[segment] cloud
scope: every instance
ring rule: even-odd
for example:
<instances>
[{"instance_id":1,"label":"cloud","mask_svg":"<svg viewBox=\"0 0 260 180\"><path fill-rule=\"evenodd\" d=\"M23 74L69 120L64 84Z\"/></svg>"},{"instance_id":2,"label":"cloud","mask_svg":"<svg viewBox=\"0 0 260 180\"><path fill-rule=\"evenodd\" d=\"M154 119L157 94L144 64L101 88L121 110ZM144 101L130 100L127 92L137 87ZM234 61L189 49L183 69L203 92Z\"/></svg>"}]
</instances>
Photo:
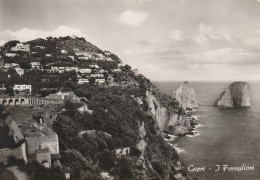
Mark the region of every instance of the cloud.
<instances>
[{"instance_id":1,"label":"cloud","mask_svg":"<svg viewBox=\"0 0 260 180\"><path fill-rule=\"evenodd\" d=\"M170 32L170 39L177 40L183 40L184 36L183 38L183 32L180 30L176 29Z\"/></svg>"},{"instance_id":2,"label":"cloud","mask_svg":"<svg viewBox=\"0 0 260 180\"><path fill-rule=\"evenodd\" d=\"M209 40L208 40L207 36L206 36L202 34L199 34L194 37L194 41L198 44L204 44L208 43Z\"/></svg>"},{"instance_id":3,"label":"cloud","mask_svg":"<svg viewBox=\"0 0 260 180\"><path fill-rule=\"evenodd\" d=\"M198 32L193 38L194 42L201 45L209 43L211 41L224 41L229 43L230 44L234 44L235 42L234 38L227 32L217 32L213 30L212 29L211 27L206 25L202 23L201 22L198 28Z\"/></svg>"},{"instance_id":4,"label":"cloud","mask_svg":"<svg viewBox=\"0 0 260 180\"><path fill-rule=\"evenodd\" d=\"M23 28L19 30L15 31L8 30L1 32L0 31L1 42L5 42L11 40L13 40L26 41L38 38L45 38L49 36L55 37L66 36L74 36L83 37L87 39L88 38L87 35L80 30L76 28L60 25L58 28L51 31L46 31L38 30L27 28Z\"/></svg>"},{"instance_id":5,"label":"cloud","mask_svg":"<svg viewBox=\"0 0 260 180\"><path fill-rule=\"evenodd\" d=\"M123 51L124 54L130 56L134 54L133 50L131 49L127 49Z\"/></svg>"},{"instance_id":6,"label":"cloud","mask_svg":"<svg viewBox=\"0 0 260 180\"><path fill-rule=\"evenodd\" d=\"M186 61L190 63L199 64L246 64L251 65L249 64L259 63L257 59L259 59L260 55L260 54L256 54L243 49L237 48L224 48L222 49L217 49L211 50L204 52L195 54L187 55L185 57Z\"/></svg>"},{"instance_id":7,"label":"cloud","mask_svg":"<svg viewBox=\"0 0 260 180\"><path fill-rule=\"evenodd\" d=\"M131 10L127 10L123 12L116 18L117 22L130 26L141 26L147 19L149 15L147 14L149 13L143 12L139 12Z\"/></svg>"}]
</instances>

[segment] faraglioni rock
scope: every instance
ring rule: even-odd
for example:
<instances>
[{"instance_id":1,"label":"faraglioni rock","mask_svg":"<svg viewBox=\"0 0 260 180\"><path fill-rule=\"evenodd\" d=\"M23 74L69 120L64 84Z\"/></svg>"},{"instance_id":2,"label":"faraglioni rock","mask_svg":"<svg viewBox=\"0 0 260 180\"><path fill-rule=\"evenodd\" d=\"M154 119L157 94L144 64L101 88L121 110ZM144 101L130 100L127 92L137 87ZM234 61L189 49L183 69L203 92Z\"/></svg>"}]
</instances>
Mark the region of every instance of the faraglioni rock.
<instances>
[{"instance_id":1,"label":"faraglioni rock","mask_svg":"<svg viewBox=\"0 0 260 180\"><path fill-rule=\"evenodd\" d=\"M225 91L221 93L219 97L216 101L214 105L218 107L249 107L251 106L250 95L250 88L248 83L246 82L233 82L233 83L229 85L229 87L224 90Z\"/></svg>"},{"instance_id":2,"label":"faraglioni rock","mask_svg":"<svg viewBox=\"0 0 260 180\"><path fill-rule=\"evenodd\" d=\"M176 99L183 108L186 109L186 107L190 107L195 108L193 107L198 107L198 106L194 89L192 85L189 82L185 81L184 81L176 91L174 91L172 95L173 99Z\"/></svg>"}]
</instances>

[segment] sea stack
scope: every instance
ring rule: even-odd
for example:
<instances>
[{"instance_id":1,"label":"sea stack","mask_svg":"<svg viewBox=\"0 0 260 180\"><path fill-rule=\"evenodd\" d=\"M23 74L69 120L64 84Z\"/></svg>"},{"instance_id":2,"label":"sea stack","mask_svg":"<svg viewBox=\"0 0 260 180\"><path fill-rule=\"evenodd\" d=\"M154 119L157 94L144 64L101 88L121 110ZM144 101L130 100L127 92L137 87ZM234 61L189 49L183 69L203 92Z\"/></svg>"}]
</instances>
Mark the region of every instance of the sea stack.
<instances>
[{"instance_id":1,"label":"sea stack","mask_svg":"<svg viewBox=\"0 0 260 180\"><path fill-rule=\"evenodd\" d=\"M192 85L189 82L185 81L184 81L176 91L174 91L172 95L173 99L176 99L182 107L182 108L186 109L186 107L192 107L190 108L198 107L197 101L196 98L195 92Z\"/></svg>"},{"instance_id":2,"label":"sea stack","mask_svg":"<svg viewBox=\"0 0 260 180\"><path fill-rule=\"evenodd\" d=\"M250 95L250 88L248 83L246 82L233 82L233 83L229 85L229 87L224 90L225 91L221 93L219 97L216 101L214 105L218 107L249 107L251 106Z\"/></svg>"}]
</instances>

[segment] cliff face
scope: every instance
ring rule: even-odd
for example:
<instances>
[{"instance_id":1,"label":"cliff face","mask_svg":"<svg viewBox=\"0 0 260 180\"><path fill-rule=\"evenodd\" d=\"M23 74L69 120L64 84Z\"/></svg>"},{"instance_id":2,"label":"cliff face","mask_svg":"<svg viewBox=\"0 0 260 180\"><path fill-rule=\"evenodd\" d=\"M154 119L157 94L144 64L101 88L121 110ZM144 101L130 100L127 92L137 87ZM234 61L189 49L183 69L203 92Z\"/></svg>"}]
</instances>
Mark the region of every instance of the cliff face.
<instances>
[{"instance_id":1,"label":"cliff face","mask_svg":"<svg viewBox=\"0 0 260 180\"><path fill-rule=\"evenodd\" d=\"M150 111L153 117L157 122L160 129L161 130L165 130L167 128L170 116L170 113L169 113L167 108L162 106L162 105L159 100L151 91L147 91L146 94L148 105L150 109Z\"/></svg>"},{"instance_id":2,"label":"cliff face","mask_svg":"<svg viewBox=\"0 0 260 180\"><path fill-rule=\"evenodd\" d=\"M172 104L163 104L163 103L158 94L154 93L154 91L146 91L146 100L150 109L150 112L152 116L156 121L161 131L166 131L172 134L179 135L183 135L188 133L190 128L190 124L186 118L186 115L179 112L182 110L177 108L179 107L173 108L172 109ZM172 99L170 96L168 97Z\"/></svg>"},{"instance_id":3,"label":"cliff face","mask_svg":"<svg viewBox=\"0 0 260 180\"><path fill-rule=\"evenodd\" d=\"M250 88L248 83L246 82L234 82L227 88L226 88L224 92L220 94L219 98L216 101L214 105L218 107L249 107L251 106L250 95Z\"/></svg>"},{"instance_id":4,"label":"cliff face","mask_svg":"<svg viewBox=\"0 0 260 180\"><path fill-rule=\"evenodd\" d=\"M183 108L186 109L186 107L198 107L198 106L196 98L195 92L192 85L189 82L185 81L184 81L177 90L173 92L172 97L176 99Z\"/></svg>"}]
</instances>

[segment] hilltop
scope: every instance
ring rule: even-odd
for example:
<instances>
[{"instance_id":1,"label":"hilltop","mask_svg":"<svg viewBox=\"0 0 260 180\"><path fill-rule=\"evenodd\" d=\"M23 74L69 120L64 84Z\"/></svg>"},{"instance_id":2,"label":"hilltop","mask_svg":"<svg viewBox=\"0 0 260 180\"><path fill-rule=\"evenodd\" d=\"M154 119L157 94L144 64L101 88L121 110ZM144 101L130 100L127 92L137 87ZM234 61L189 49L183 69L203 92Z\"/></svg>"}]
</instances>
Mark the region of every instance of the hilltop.
<instances>
[{"instance_id":1,"label":"hilltop","mask_svg":"<svg viewBox=\"0 0 260 180\"><path fill-rule=\"evenodd\" d=\"M3 97L32 97L44 100L52 96L59 96L60 90L68 92L68 99L61 101L57 108L55 119L46 125L57 133L61 166L59 170L51 169L43 169L49 177L63 178L62 174L66 171L70 172L72 178L101 179L101 176L106 179L186 179L186 174L181 164L177 152L164 139L163 131L175 134L180 127L184 130L179 134L185 134L191 129L190 122L186 118L185 110L170 95L161 93L151 82L136 70L125 64L114 54L108 51L103 51L83 38L73 37L65 37L55 38L49 37L45 39L37 39L27 42L9 41L0 49L0 83L4 85L0 89ZM17 105L12 102L3 100L1 104L6 106L6 112L10 113L13 118L18 117L22 118L17 112L21 113L26 110L28 117L33 108L48 112L51 107L29 106L23 106L19 109L13 110L10 105ZM35 165L33 160L29 161L27 166L18 163L19 167L33 179L45 178L39 177L29 170L37 171L42 168ZM20 84L20 89L15 87ZM49 103L53 101L45 101Z\"/></svg>"}]
</instances>

